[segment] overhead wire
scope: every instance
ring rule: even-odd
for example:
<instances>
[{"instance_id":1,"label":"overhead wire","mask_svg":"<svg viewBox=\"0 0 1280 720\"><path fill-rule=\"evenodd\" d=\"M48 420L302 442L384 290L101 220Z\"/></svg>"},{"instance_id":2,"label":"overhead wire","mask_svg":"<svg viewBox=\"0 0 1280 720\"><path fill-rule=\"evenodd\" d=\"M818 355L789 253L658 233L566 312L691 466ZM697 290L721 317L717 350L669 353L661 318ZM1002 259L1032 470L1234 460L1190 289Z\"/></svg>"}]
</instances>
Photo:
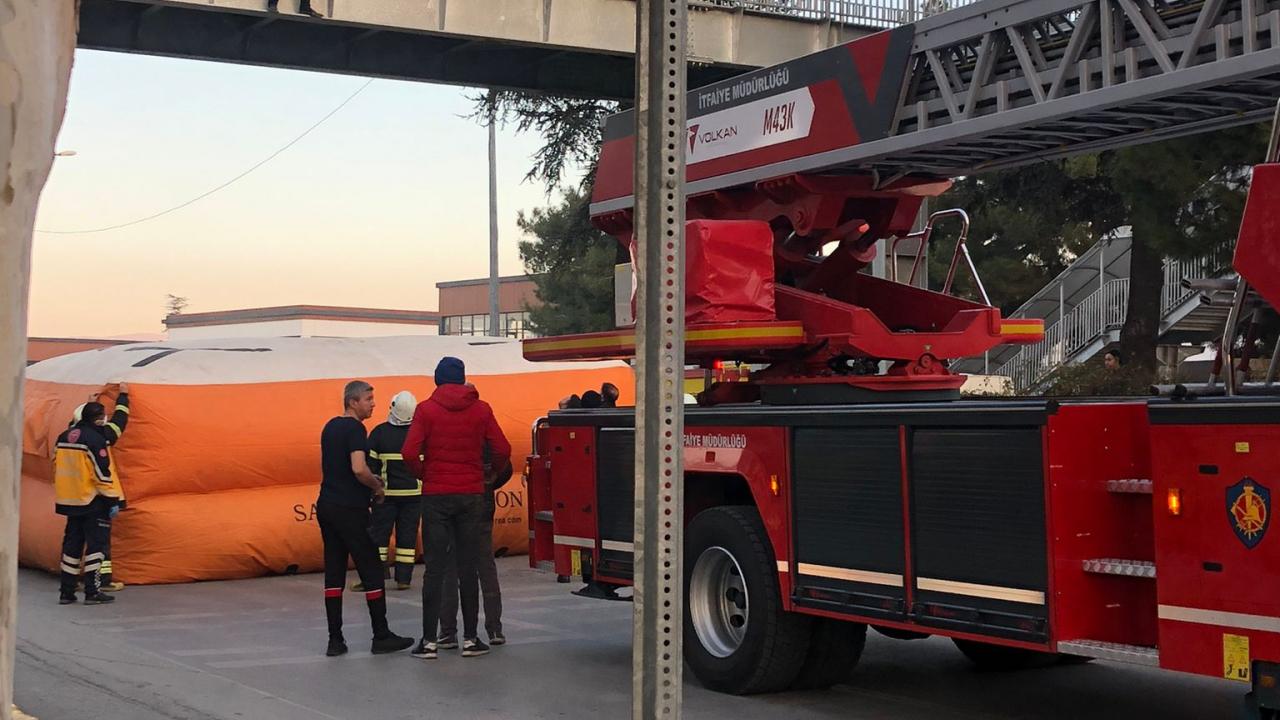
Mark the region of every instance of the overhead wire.
<instances>
[{"instance_id":1,"label":"overhead wire","mask_svg":"<svg viewBox=\"0 0 1280 720\"><path fill-rule=\"evenodd\" d=\"M365 90L375 80L371 78L349 95L345 99L297 136L264 158L230 179L186 201L155 213L126 222L101 227L72 230L56 230L36 229L35 232L45 234L66 235L100 233L132 226L147 222L183 209L232 185L260 168L299 142L335 115Z\"/></svg>"}]
</instances>

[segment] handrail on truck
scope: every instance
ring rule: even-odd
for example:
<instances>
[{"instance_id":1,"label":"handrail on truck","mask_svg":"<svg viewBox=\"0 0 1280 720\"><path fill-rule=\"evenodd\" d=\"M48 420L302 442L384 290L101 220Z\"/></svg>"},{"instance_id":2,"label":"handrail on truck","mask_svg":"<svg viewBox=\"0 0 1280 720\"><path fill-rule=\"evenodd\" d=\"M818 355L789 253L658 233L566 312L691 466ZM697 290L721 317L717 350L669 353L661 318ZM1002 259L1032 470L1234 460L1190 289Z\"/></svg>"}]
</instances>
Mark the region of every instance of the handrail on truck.
<instances>
[{"instance_id":1,"label":"handrail on truck","mask_svg":"<svg viewBox=\"0 0 1280 720\"><path fill-rule=\"evenodd\" d=\"M967 247L966 240L970 225L969 215L963 210L958 208L939 211L930 215L923 229L893 238L890 247L890 262L889 275L891 280L897 282L897 246L903 239L920 239L907 284L913 285L924 257L924 253L931 240L933 232L938 221L950 216L959 217L961 224L961 230L955 245L945 281L941 293L950 294L954 281L959 259L963 256L985 305L991 306L990 300Z\"/></svg>"}]
</instances>

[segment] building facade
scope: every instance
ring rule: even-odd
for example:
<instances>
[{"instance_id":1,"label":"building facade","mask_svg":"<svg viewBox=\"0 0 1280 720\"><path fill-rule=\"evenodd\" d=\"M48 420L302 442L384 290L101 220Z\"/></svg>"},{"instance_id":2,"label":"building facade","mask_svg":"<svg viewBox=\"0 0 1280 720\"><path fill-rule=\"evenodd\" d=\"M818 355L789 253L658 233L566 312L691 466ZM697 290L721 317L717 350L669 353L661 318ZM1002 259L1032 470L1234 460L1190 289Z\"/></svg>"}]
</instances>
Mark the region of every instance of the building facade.
<instances>
[{"instance_id":1,"label":"building facade","mask_svg":"<svg viewBox=\"0 0 1280 720\"><path fill-rule=\"evenodd\" d=\"M441 335L489 335L489 311L488 278L481 278L437 283ZM528 326L528 308L540 305L536 295L535 281L528 275L499 277L499 335L514 338L534 337Z\"/></svg>"},{"instance_id":2,"label":"building facade","mask_svg":"<svg viewBox=\"0 0 1280 720\"><path fill-rule=\"evenodd\" d=\"M302 305L170 315L164 321L170 340L197 340L234 337L366 337L412 335L437 335L440 324L440 314L433 311L421 311Z\"/></svg>"}]
</instances>

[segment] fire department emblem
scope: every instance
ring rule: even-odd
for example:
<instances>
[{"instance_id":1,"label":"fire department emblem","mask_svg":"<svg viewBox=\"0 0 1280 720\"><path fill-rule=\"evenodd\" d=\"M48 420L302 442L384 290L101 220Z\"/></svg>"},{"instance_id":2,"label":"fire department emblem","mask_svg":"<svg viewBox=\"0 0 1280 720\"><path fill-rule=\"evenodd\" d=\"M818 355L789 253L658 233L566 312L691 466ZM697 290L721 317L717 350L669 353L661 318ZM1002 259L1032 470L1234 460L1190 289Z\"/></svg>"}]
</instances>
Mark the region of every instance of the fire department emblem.
<instances>
[{"instance_id":1,"label":"fire department emblem","mask_svg":"<svg viewBox=\"0 0 1280 720\"><path fill-rule=\"evenodd\" d=\"M1258 545L1267 532L1270 520L1271 500L1270 491L1251 477L1244 477L1238 483L1226 489L1226 507L1233 530L1239 539L1247 548L1251 549Z\"/></svg>"}]
</instances>

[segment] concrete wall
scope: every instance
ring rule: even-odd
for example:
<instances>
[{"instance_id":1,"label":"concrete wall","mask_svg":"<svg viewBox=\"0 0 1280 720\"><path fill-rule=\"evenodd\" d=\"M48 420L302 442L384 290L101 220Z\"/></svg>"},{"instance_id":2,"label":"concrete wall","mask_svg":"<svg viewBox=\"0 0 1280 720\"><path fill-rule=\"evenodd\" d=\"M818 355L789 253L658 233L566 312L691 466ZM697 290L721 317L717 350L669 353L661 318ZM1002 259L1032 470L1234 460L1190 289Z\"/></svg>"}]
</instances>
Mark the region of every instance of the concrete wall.
<instances>
[{"instance_id":1,"label":"concrete wall","mask_svg":"<svg viewBox=\"0 0 1280 720\"><path fill-rule=\"evenodd\" d=\"M55 140L64 115L75 37L77 4L71 0L3 0L0 4L0 720L11 718L16 630L18 511L24 369L26 365L26 326L32 233L38 199L52 165Z\"/></svg>"}]
</instances>

